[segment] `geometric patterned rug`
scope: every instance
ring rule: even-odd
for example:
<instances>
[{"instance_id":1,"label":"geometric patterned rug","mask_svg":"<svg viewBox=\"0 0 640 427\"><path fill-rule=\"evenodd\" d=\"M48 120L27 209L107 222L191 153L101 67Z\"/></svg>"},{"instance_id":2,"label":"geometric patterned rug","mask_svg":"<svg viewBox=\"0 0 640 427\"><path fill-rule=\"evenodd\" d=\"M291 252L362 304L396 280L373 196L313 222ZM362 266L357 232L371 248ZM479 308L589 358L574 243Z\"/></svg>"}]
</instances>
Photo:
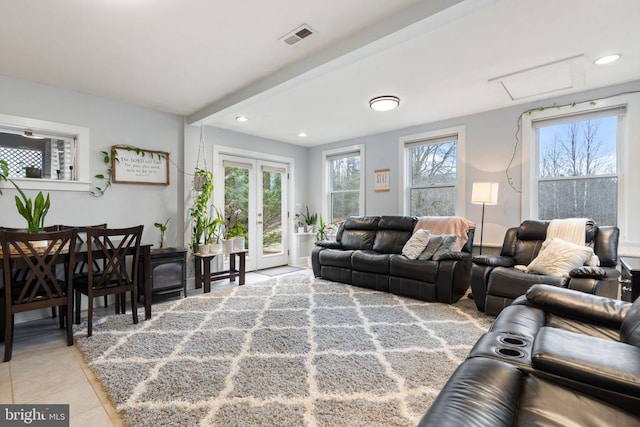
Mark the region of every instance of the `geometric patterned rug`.
<instances>
[{"instance_id":1,"label":"geometric patterned rug","mask_svg":"<svg viewBox=\"0 0 640 427\"><path fill-rule=\"evenodd\" d=\"M75 339L87 362L126 424L136 426L414 426L428 409L441 388L481 335L486 332L493 319L477 311L473 302L465 298L452 305L425 302L314 278L309 270L207 294L199 294L154 305L152 319L133 326L130 315L107 315L94 319L93 337L86 338L86 323L75 328Z\"/></svg>"}]
</instances>

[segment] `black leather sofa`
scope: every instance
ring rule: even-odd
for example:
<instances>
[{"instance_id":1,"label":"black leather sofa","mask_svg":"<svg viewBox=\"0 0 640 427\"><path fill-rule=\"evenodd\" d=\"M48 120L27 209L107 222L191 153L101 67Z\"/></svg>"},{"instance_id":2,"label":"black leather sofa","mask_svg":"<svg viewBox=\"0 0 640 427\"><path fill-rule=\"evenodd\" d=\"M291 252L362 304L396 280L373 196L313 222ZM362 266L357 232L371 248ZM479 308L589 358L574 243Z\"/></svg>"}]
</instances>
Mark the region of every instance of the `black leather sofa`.
<instances>
[{"instance_id":1,"label":"black leather sofa","mask_svg":"<svg viewBox=\"0 0 640 427\"><path fill-rule=\"evenodd\" d=\"M519 298L496 318L489 332L477 342L466 361L461 364L442 390L421 422L420 426L527 426L534 425L557 426L640 426L640 299L630 303L547 285L534 285L525 296Z\"/></svg>"},{"instance_id":2,"label":"black leather sofa","mask_svg":"<svg viewBox=\"0 0 640 427\"><path fill-rule=\"evenodd\" d=\"M315 276L329 280L387 292L427 301L449 303L457 301L468 290L474 227L467 230L467 241L460 252L448 252L438 260L412 260L402 255L402 248L411 236L418 219L410 216L365 216L363 217L351 217L341 224L337 232L335 241L318 241L311 254L312 267Z\"/></svg>"},{"instance_id":3,"label":"black leather sofa","mask_svg":"<svg viewBox=\"0 0 640 427\"><path fill-rule=\"evenodd\" d=\"M588 293L617 299L619 288L619 272L616 268L618 261L618 250L619 228L611 226L599 226L588 220L586 227L586 243L593 245L594 252L600 259L600 267L584 266L571 271L568 277L532 274L520 271L513 267L517 265L527 265L536 258L546 237L549 221L528 220L523 222L520 226L507 229L499 256L474 256L471 271L471 288L477 308L487 314L496 315L518 297L524 294L533 284L542 283L578 290Z\"/></svg>"}]
</instances>

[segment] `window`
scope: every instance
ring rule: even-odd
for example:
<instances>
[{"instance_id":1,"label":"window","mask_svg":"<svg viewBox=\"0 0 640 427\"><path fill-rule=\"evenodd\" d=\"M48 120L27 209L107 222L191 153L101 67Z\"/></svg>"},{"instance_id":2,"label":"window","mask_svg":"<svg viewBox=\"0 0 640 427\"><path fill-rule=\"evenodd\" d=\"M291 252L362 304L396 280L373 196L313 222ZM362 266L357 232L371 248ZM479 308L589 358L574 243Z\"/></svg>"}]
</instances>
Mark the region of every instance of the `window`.
<instances>
[{"instance_id":1,"label":"window","mask_svg":"<svg viewBox=\"0 0 640 427\"><path fill-rule=\"evenodd\" d=\"M351 149L346 149L324 153L327 173L328 205L328 219L324 222L331 223L339 222L346 219L351 216L363 215L363 189L364 183L362 178L363 164L363 146L358 146Z\"/></svg>"},{"instance_id":2,"label":"window","mask_svg":"<svg viewBox=\"0 0 640 427\"><path fill-rule=\"evenodd\" d=\"M9 165L9 177L18 183L22 189L90 191L89 150L89 129L87 128L10 115L0 114L0 159L6 160ZM7 183L2 182L1 186L7 187Z\"/></svg>"},{"instance_id":3,"label":"window","mask_svg":"<svg viewBox=\"0 0 640 427\"><path fill-rule=\"evenodd\" d=\"M574 217L588 217L600 224L617 225L618 215L618 139L620 123L625 112L624 108L610 109L568 116L544 119L532 122L533 136L537 172L535 185L537 185L537 215L539 219L548 219Z\"/></svg>"},{"instance_id":4,"label":"window","mask_svg":"<svg viewBox=\"0 0 640 427\"><path fill-rule=\"evenodd\" d=\"M428 215L435 216L450 216L456 214L457 194L456 190L458 179L458 134L451 134L442 136L408 141L404 142L407 198L406 205L409 215L422 216Z\"/></svg>"}]
</instances>

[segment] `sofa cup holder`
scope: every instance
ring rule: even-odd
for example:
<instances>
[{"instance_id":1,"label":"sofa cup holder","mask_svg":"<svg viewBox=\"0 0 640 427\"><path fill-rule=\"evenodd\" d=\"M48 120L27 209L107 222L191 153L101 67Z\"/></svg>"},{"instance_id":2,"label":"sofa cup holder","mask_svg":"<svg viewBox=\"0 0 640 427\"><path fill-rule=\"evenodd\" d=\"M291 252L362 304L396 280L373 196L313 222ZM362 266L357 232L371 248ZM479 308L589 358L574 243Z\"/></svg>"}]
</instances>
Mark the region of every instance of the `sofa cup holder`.
<instances>
[{"instance_id":1,"label":"sofa cup holder","mask_svg":"<svg viewBox=\"0 0 640 427\"><path fill-rule=\"evenodd\" d=\"M528 345L528 341L522 338L514 336L500 336L498 339L501 343L507 345L507 346L524 347Z\"/></svg>"},{"instance_id":2,"label":"sofa cup holder","mask_svg":"<svg viewBox=\"0 0 640 427\"><path fill-rule=\"evenodd\" d=\"M524 352L516 348L504 347L499 347L495 350L498 355L506 357L515 358L521 358L525 356Z\"/></svg>"}]
</instances>

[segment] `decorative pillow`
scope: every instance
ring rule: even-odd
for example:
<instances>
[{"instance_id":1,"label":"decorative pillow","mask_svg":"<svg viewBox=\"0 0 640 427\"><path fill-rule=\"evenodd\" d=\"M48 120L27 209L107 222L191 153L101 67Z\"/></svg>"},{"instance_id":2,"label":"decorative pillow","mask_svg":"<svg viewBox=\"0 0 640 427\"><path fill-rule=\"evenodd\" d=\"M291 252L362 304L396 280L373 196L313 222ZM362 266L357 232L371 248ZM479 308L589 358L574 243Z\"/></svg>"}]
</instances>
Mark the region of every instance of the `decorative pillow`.
<instances>
[{"instance_id":1,"label":"decorative pillow","mask_svg":"<svg viewBox=\"0 0 640 427\"><path fill-rule=\"evenodd\" d=\"M456 244L457 240L457 236L453 234L447 234L443 235L442 234L443 240L441 244L434 253L432 257L433 260L439 260L443 254L452 251Z\"/></svg>"},{"instance_id":2,"label":"decorative pillow","mask_svg":"<svg viewBox=\"0 0 640 427\"><path fill-rule=\"evenodd\" d=\"M573 269L583 266L588 259L593 255L593 249L587 246L581 245L576 245L557 238L544 242L538 255L527 267L527 272L562 277L569 277L569 272Z\"/></svg>"},{"instance_id":3,"label":"decorative pillow","mask_svg":"<svg viewBox=\"0 0 640 427\"><path fill-rule=\"evenodd\" d=\"M600 261L598 256L594 253L594 254L590 256L586 263L587 266L599 267L600 265Z\"/></svg>"},{"instance_id":4,"label":"decorative pillow","mask_svg":"<svg viewBox=\"0 0 640 427\"><path fill-rule=\"evenodd\" d=\"M427 245L420 255L418 256L417 260L427 260L431 259L436 251L442 243L443 240L442 235L430 235L429 241Z\"/></svg>"},{"instance_id":5,"label":"decorative pillow","mask_svg":"<svg viewBox=\"0 0 640 427\"><path fill-rule=\"evenodd\" d=\"M409 259L415 259L422 253L429 242L430 236L430 231L428 230L420 229L415 232L405 244L402 249L402 254L406 256Z\"/></svg>"}]
</instances>

